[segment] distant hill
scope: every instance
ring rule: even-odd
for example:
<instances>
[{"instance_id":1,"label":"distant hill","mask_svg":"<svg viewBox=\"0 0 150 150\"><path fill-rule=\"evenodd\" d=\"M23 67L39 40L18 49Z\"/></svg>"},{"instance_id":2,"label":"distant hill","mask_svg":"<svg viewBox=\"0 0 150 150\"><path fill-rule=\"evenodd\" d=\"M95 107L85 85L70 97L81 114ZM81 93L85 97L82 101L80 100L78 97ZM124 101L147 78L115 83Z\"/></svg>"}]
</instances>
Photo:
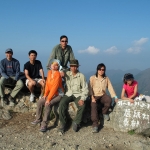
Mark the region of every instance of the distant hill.
<instances>
[{"instance_id":1,"label":"distant hill","mask_svg":"<svg viewBox=\"0 0 150 150\"><path fill-rule=\"evenodd\" d=\"M145 70L140 72L136 75L134 75L135 80L138 81L138 91L140 94L149 95L150 95L150 68L149 68ZM118 96L119 97L120 97L122 89L123 83L124 82L119 82L121 83L117 83L113 85L116 92Z\"/></svg>"},{"instance_id":2,"label":"distant hill","mask_svg":"<svg viewBox=\"0 0 150 150\"><path fill-rule=\"evenodd\" d=\"M142 94L149 95L150 95L150 68L149 68L145 70L136 75L135 78L138 82L139 84L138 88L140 93Z\"/></svg>"}]
</instances>

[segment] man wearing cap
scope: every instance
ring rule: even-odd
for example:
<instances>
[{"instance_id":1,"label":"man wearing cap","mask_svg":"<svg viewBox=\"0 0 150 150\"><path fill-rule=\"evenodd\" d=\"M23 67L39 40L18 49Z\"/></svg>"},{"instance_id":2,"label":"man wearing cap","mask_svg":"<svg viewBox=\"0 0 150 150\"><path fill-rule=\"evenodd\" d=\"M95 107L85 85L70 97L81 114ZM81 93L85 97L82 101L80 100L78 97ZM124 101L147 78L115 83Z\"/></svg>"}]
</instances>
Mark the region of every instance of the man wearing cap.
<instances>
[{"instance_id":1,"label":"man wearing cap","mask_svg":"<svg viewBox=\"0 0 150 150\"><path fill-rule=\"evenodd\" d=\"M68 68L67 64L68 64L69 61L75 59L73 51L71 46L66 44L68 44L68 37L64 35L63 34L60 38L60 44L56 45L53 49L51 54L49 60L48 59L47 69L49 69L48 65L50 60L52 59L56 59L60 60L60 63L62 67L62 70L67 70Z\"/></svg>"},{"instance_id":2,"label":"man wearing cap","mask_svg":"<svg viewBox=\"0 0 150 150\"><path fill-rule=\"evenodd\" d=\"M66 85L67 87L66 92L62 99L61 100L59 106L59 114L60 126L59 130L62 134L64 133L67 121L67 115L66 115L68 108L69 103L71 102L75 102L78 109L77 114L73 122L72 126L74 131L77 132L79 126L82 120L83 113L85 106L84 102L86 99L88 95L88 88L85 76L81 73L78 70L79 65L78 60L71 60L70 63L70 71L67 71L65 76L66 80Z\"/></svg>"},{"instance_id":3,"label":"man wearing cap","mask_svg":"<svg viewBox=\"0 0 150 150\"><path fill-rule=\"evenodd\" d=\"M14 106L14 99L15 97L18 93L23 87L24 85L22 81L22 80L19 79L20 69L20 65L19 61L12 57L13 55L13 50L11 48L7 48L9 49L6 49L5 54L6 54L6 58L0 61L0 72L2 76L0 80L0 89L1 103L3 107L4 98L5 94L4 93L4 88L5 84L10 84L15 85L15 87L10 94L8 98L9 102L10 107L11 106Z\"/></svg>"}]
</instances>

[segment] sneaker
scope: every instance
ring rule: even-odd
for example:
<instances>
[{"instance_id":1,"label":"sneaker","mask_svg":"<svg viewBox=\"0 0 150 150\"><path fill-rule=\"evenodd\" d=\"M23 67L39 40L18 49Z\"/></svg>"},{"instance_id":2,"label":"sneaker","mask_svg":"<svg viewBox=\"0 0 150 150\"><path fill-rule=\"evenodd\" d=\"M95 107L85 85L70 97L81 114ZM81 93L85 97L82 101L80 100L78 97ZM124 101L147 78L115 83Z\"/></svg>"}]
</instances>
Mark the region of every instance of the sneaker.
<instances>
[{"instance_id":1,"label":"sneaker","mask_svg":"<svg viewBox=\"0 0 150 150\"><path fill-rule=\"evenodd\" d=\"M36 125L42 121L36 120L32 122L31 123L31 124Z\"/></svg>"},{"instance_id":2,"label":"sneaker","mask_svg":"<svg viewBox=\"0 0 150 150\"><path fill-rule=\"evenodd\" d=\"M92 133L98 133L98 127L93 127L92 129Z\"/></svg>"},{"instance_id":3,"label":"sneaker","mask_svg":"<svg viewBox=\"0 0 150 150\"><path fill-rule=\"evenodd\" d=\"M109 115L107 114L103 114L103 116L104 120L109 121L110 119Z\"/></svg>"},{"instance_id":4,"label":"sneaker","mask_svg":"<svg viewBox=\"0 0 150 150\"><path fill-rule=\"evenodd\" d=\"M41 126L40 131L42 132L46 132L47 128L46 126Z\"/></svg>"},{"instance_id":5,"label":"sneaker","mask_svg":"<svg viewBox=\"0 0 150 150\"><path fill-rule=\"evenodd\" d=\"M30 96L30 102L33 102L34 101L34 97L35 97L32 93Z\"/></svg>"},{"instance_id":6,"label":"sneaker","mask_svg":"<svg viewBox=\"0 0 150 150\"><path fill-rule=\"evenodd\" d=\"M77 132L79 125L77 123L73 122L72 127L73 131Z\"/></svg>"}]
</instances>

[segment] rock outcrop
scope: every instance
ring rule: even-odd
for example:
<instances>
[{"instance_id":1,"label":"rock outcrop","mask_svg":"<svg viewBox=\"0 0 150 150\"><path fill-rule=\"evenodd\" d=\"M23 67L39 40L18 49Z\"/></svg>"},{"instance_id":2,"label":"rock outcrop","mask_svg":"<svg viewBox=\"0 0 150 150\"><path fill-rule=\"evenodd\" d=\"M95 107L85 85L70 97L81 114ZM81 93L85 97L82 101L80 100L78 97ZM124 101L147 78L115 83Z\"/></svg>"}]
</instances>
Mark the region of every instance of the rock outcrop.
<instances>
[{"instance_id":1,"label":"rock outcrop","mask_svg":"<svg viewBox=\"0 0 150 150\"><path fill-rule=\"evenodd\" d=\"M129 101L125 100L119 100L113 110L109 115L110 115L110 121L106 121L104 122L103 118L99 118L101 119L101 125L103 125L107 127L112 128L116 131L126 132L131 131L133 131L137 133L140 133L146 136L150 136L150 103L143 101L136 100L134 103L130 103ZM35 102L30 102L29 99L30 93L26 93L20 92L16 98L16 105L13 107L9 107L9 105L5 105L5 107L0 109L0 119L10 119L11 117L8 110L10 110L14 112L18 112L25 113L31 112L35 113L36 111L38 98L39 94L37 94L37 99L36 97ZM86 123L91 120L90 119L91 114L90 103L90 99L87 99L86 104L85 112L83 118L83 122ZM70 118L74 119L74 116L75 118L77 112L77 108L74 102L70 102L72 103L69 103L68 111ZM60 105L56 104L52 109L54 116L55 114L55 119L53 120L57 125L58 123L58 106ZM8 94L11 92L11 88L5 88L5 93Z\"/></svg>"},{"instance_id":2,"label":"rock outcrop","mask_svg":"<svg viewBox=\"0 0 150 150\"><path fill-rule=\"evenodd\" d=\"M150 103L149 103L142 101L136 101L133 103L128 102L130 101L124 100L119 100L115 107L114 107L113 111L110 115L110 121L105 122L105 125L111 127L116 131L126 132L133 131L136 133L140 133L146 136L150 136Z\"/></svg>"}]
</instances>

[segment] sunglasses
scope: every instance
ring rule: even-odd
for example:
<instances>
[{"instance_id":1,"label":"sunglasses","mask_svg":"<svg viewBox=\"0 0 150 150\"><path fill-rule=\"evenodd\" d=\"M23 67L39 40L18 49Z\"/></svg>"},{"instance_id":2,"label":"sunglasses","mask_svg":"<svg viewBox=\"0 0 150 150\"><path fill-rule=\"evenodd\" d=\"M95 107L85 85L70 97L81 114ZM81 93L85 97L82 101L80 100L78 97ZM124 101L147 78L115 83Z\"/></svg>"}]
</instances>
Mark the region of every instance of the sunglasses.
<instances>
[{"instance_id":1,"label":"sunglasses","mask_svg":"<svg viewBox=\"0 0 150 150\"><path fill-rule=\"evenodd\" d=\"M105 69L98 69L101 71L105 71Z\"/></svg>"},{"instance_id":2,"label":"sunglasses","mask_svg":"<svg viewBox=\"0 0 150 150\"><path fill-rule=\"evenodd\" d=\"M60 41L63 42L67 43L69 41Z\"/></svg>"}]
</instances>

